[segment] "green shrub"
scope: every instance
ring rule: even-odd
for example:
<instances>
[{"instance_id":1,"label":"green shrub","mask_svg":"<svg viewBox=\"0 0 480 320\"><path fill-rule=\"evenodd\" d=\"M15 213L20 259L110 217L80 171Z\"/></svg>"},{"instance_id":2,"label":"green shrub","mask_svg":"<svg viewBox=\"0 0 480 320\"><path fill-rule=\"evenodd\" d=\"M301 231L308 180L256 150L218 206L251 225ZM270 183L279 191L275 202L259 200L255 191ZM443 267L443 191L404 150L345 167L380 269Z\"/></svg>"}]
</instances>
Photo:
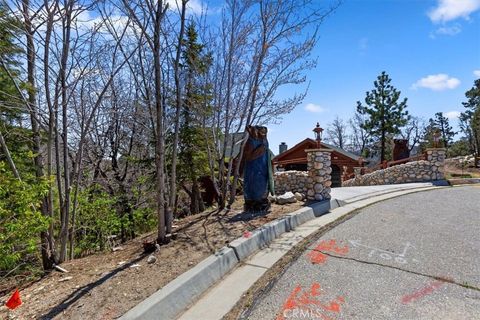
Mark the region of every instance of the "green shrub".
<instances>
[{"instance_id":1,"label":"green shrub","mask_svg":"<svg viewBox=\"0 0 480 320\"><path fill-rule=\"evenodd\" d=\"M12 270L33 259L35 264L39 262L39 256L40 232L46 230L49 224L49 220L41 214L40 207L42 199L48 190L48 181L36 182L34 178L30 176L21 181L15 178L7 168L5 162L0 162L0 273L4 273Z\"/></svg>"},{"instance_id":2,"label":"green shrub","mask_svg":"<svg viewBox=\"0 0 480 320\"><path fill-rule=\"evenodd\" d=\"M79 192L78 201L78 210L76 222L76 230L75 235L76 239L75 256L80 256L100 250L103 250L111 246L111 236L115 236L120 232L121 224L121 219L117 216L115 208L116 199L95 186Z\"/></svg>"}]
</instances>

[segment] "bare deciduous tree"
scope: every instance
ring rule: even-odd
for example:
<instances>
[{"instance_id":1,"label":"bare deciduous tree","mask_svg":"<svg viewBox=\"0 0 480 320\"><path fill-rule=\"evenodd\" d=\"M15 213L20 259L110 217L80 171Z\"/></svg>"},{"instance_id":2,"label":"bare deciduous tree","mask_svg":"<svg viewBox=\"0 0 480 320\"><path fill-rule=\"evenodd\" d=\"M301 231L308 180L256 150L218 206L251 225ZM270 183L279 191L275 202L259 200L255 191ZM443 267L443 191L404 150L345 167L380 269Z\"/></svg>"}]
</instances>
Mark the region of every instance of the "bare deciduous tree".
<instances>
[{"instance_id":1,"label":"bare deciduous tree","mask_svg":"<svg viewBox=\"0 0 480 320\"><path fill-rule=\"evenodd\" d=\"M425 120L418 117L412 117L403 129L402 128L401 134L402 138L407 140L409 145L409 151L410 153L419 145L423 138L423 134L425 130L426 125Z\"/></svg>"},{"instance_id":2,"label":"bare deciduous tree","mask_svg":"<svg viewBox=\"0 0 480 320\"><path fill-rule=\"evenodd\" d=\"M368 154L369 145L371 142L371 134L361 126L364 122L363 116L356 112L354 116L349 122L352 131L351 138L351 144L350 151L365 157L369 155Z\"/></svg>"},{"instance_id":3,"label":"bare deciduous tree","mask_svg":"<svg viewBox=\"0 0 480 320\"><path fill-rule=\"evenodd\" d=\"M333 145L342 149L345 149L346 145L348 145L348 141L347 124L337 115L333 122L329 124L326 130L326 138L327 142L334 144Z\"/></svg>"}]
</instances>

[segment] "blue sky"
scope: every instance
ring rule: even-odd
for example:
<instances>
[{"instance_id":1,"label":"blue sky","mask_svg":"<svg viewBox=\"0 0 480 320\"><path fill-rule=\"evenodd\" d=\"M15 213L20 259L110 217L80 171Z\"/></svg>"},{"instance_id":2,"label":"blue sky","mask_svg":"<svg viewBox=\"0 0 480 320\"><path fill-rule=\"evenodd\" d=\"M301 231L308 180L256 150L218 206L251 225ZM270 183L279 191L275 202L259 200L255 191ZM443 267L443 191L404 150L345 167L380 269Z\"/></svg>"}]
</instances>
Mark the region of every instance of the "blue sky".
<instances>
[{"instance_id":1,"label":"blue sky","mask_svg":"<svg viewBox=\"0 0 480 320\"><path fill-rule=\"evenodd\" d=\"M363 101L366 91L373 89L373 82L382 71L386 71L392 79L392 84L403 93L401 97L408 97L408 109L411 114L427 119L440 111L448 114L454 127L457 128L456 116L463 108L461 102L465 100L464 92L472 87L475 79L480 78L480 0L345 0L338 10L320 26L321 37L314 54L319 57L317 68L308 72L310 83L310 89L304 103L296 108L293 112L285 116L279 125L269 125L269 139L270 147L274 153L278 153L278 146L283 140L290 147L307 137L313 137L312 130L318 120L324 129L337 116L348 120L354 113L357 99Z\"/></svg>"}]
</instances>

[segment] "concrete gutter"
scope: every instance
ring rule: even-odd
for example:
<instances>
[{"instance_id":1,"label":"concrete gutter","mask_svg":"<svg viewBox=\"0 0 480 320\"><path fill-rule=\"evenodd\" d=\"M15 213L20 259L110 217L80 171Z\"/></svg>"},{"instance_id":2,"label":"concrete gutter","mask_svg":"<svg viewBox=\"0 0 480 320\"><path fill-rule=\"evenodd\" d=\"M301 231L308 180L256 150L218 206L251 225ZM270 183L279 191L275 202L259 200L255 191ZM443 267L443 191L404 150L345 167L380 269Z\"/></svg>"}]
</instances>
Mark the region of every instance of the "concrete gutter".
<instances>
[{"instance_id":1,"label":"concrete gutter","mask_svg":"<svg viewBox=\"0 0 480 320\"><path fill-rule=\"evenodd\" d=\"M449 181L451 185L457 185L474 184L479 184L480 182L480 178L454 178L447 180Z\"/></svg>"},{"instance_id":2,"label":"concrete gutter","mask_svg":"<svg viewBox=\"0 0 480 320\"><path fill-rule=\"evenodd\" d=\"M346 214L361 207L386 199L408 193L436 188L431 186L419 186L405 190L401 188L394 190L388 190L389 194L370 194L369 199L359 198L355 201L350 200L348 204L344 201L335 199L314 203L309 207L305 207L266 224L252 232L249 238L242 237L234 240L213 255L208 257L195 266L172 281L130 310L118 319L125 320L142 319L140 320L175 319L198 299L205 292L230 271L240 264L236 271L243 267L245 261L250 260L252 255L258 252L255 256L272 247L277 239L286 235L295 236L298 241L289 241L285 250L275 250L275 258L267 258L275 262L285 254L304 236L313 232L324 225L342 217ZM241 271L245 281L236 282L235 289L241 293L245 291L267 270L270 263L258 270L251 266ZM239 298L235 293L230 296L231 288L227 292L215 297L217 302L223 299L231 300L222 304L222 315L219 319L230 310ZM198 319L199 312L193 310L192 317L185 315L180 319ZM209 313L212 300L206 304L202 304L204 313ZM216 319L216 317L210 314L205 319ZM333 213L325 215L329 210ZM317 221L324 221L320 225ZM305 225L314 223L309 227ZM295 233L299 233L299 239ZM248 277L254 282L248 281ZM338 208L345 205L345 208ZM223 279L220 284L226 280Z\"/></svg>"},{"instance_id":3,"label":"concrete gutter","mask_svg":"<svg viewBox=\"0 0 480 320\"><path fill-rule=\"evenodd\" d=\"M342 199L343 203L346 204L351 203L370 198L372 197L399 191L416 189L429 187L436 186L450 186L449 182L446 180L438 180L436 181L428 182L412 183L392 185L380 185L366 186L352 187L340 188L332 189L332 197ZM358 192L358 188L362 190L361 192ZM343 191L348 189L348 191L346 192Z\"/></svg>"}]
</instances>

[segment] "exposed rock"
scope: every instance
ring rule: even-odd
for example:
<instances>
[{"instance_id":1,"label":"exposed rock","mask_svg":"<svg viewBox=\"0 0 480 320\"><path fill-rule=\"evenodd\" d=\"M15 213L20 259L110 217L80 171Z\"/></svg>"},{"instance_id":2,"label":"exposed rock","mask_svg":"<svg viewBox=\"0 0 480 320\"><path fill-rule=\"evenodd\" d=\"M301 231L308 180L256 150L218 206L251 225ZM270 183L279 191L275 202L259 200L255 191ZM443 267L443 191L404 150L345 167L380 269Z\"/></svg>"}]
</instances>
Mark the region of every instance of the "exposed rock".
<instances>
[{"instance_id":1,"label":"exposed rock","mask_svg":"<svg viewBox=\"0 0 480 320\"><path fill-rule=\"evenodd\" d=\"M68 281L74 278L71 276L67 276L69 277L64 277L58 280L58 282L63 282Z\"/></svg>"},{"instance_id":2,"label":"exposed rock","mask_svg":"<svg viewBox=\"0 0 480 320\"><path fill-rule=\"evenodd\" d=\"M474 155L469 155L465 156L462 156L451 158L445 160L445 164L452 165L458 168L467 167L471 167L475 166L475 159Z\"/></svg>"},{"instance_id":3,"label":"exposed rock","mask_svg":"<svg viewBox=\"0 0 480 320\"><path fill-rule=\"evenodd\" d=\"M301 193L297 192L295 192L294 195L297 201L302 201L303 199L303 195Z\"/></svg>"},{"instance_id":4,"label":"exposed rock","mask_svg":"<svg viewBox=\"0 0 480 320\"><path fill-rule=\"evenodd\" d=\"M275 203L276 201L276 196L270 195L269 194L268 199L271 203Z\"/></svg>"},{"instance_id":5,"label":"exposed rock","mask_svg":"<svg viewBox=\"0 0 480 320\"><path fill-rule=\"evenodd\" d=\"M150 255L147 259L147 263L150 264L152 264L156 262L157 260L157 259L154 255Z\"/></svg>"},{"instance_id":6,"label":"exposed rock","mask_svg":"<svg viewBox=\"0 0 480 320\"><path fill-rule=\"evenodd\" d=\"M295 203L297 200L292 192L286 192L286 193L277 197L277 203L281 205L291 203Z\"/></svg>"}]
</instances>

